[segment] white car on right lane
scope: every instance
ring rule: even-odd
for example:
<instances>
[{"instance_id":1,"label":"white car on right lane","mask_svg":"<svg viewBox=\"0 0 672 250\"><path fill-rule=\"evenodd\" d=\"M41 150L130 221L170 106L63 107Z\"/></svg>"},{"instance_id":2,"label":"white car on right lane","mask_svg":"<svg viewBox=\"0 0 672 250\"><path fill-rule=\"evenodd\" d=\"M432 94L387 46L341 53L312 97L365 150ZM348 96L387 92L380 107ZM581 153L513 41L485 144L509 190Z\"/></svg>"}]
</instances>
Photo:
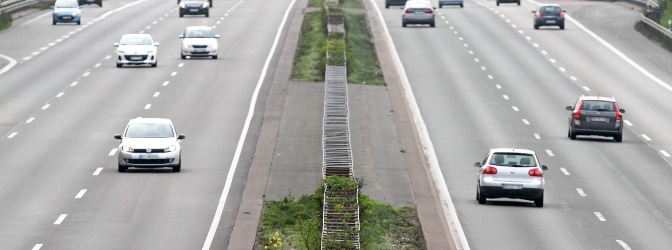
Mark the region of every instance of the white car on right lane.
<instances>
[{"instance_id":1,"label":"white car on right lane","mask_svg":"<svg viewBox=\"0 0 672 250\"><path fill-rule=\"evenodd\" d=\"M188 57L210 57L213 59L217 59L218 55L218 43L217 39L221 36L214 34L211 27L205 26L190 26L185 29L184 33L178 37L182 39L181 54L181 58L185 59Z\"/></svg>"}]
</instances>

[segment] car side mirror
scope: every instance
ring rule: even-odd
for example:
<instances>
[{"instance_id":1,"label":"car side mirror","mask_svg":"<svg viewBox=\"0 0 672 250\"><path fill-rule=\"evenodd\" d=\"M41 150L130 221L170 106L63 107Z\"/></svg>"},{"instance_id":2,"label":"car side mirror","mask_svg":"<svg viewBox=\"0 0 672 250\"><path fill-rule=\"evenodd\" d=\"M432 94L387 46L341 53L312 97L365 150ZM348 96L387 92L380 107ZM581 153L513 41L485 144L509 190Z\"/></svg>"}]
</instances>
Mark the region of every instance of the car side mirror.
<instances>
[{"instance_id":1,"label":"car side mirror","mask_svg":"<svg viewBox=\"0 0 672 250\"><path fill-rule=\"evenodd\" d=\"M122 139L121 135L119 134L115 134L114 137L115 139L120 140Z\"/></svg>"},{"instance_id":2,"label":"car side mirror","mask_svg":"<svg viewBox=\"0 0 672 250\"><path fill-rule=\"evenodd\" d=\"M220 38L220 35L215 35L214 38Z\"/></svg>"},{"instance_id":3,"label":"car side mirror","mask_svg":"<svg viewBox=\"0 0 672 250\"><path fill-rule=\"evenodd\" d=\"M481 162L475 162L473 165L473 167L478 167L478 168L482 167Z\"/></svg>"},{"instance_id":4,"label":"car side mirror","mask_svg":"<svg viewBox=\"0 0 672 250\"><path fill-rule=\"evenodd\" d=\"M154 42L153 46L154 44L154 46L158 46L161 44L158 42Z\"/></svg>"},{"instance_id":5,"label":"car side mirror","mask_svg":"<svg viewBox=\"0 0 672 250\"><path fill-rule=\"evenodd\" d=\"M184 38L184 35L180 35L177 37L181 38Z\"/></svg>"},{"instance_id":6,"label":"car side mirror","mask_svg":"<svg viewBox=\"0 0 672 250\"><path fill-rule=\"evenodd\" d=\"M621 113L625 113L626 112L625 109L619 109L619 110Z\"/></svg>"},{"instance_id":7,"label":"car side mirror","mask_svg":"<svg viewBox=\"0 0 672 250\"><path fill-rule=\"evenodd\" d=\"M181 134L179 134L177 138L177 139L181 139L179 140L184 139L186 138L185 135Z\"/></svg>"},{"instance_id":8,"label":"car side mirror","mask_svg":"<svg viewBox=\"0 0 672 250\"><path fill-rule=\"evenodd\" d=\"M534 10L530 11L533 13L536 13L536 11Z\"/></svg>"},{"instance_id":9,"label":"car side mirror","mask_svg":"<svg viewBox=\"0 0 672 250\"><path fill-rule=\"evenodd\" d=\"M433 6L432 8L435 10L437 8Z\"/></svg>"},{"instance_id":10,"label":"car side mirror","mask_svg":"<svg viewBox=\"0 0 672 250\"><path fill-rule=\"evenodd\" d=\"M563 13L566 13L566 10L562 10Z\"/></svg>"},{"instance_id":11,"label":"car side mirror","mask_svg":"<svg viewBox=\"0 0 672 250\"><path fill-rule=\"evenodd\" d=\"M117 43L116 41L113 45L116 47L120 46L119 45L118 41Z\"/></svg>"},{"instance_id":12,"label":"car side mirror","mask_svg":"<svg viewBox=\"0 0 672 250\"><path fill-rule=\"evenodd\" d=\"M549 169L548 166L544 165L541 165L542 172L543 171L545 171Z\"/></svg>"},{"instance_id":13,"label":"car side mirror","mask_svg":"<svg viewBox=\"0 0 672 250\"><path fill-rule=\"evenodd\" d=\"M52 9L54 9L54 6L52 5L49 7Z\"/></svg>"},{"instance_id":14,"label":"car side mirror","mask_svg":"<svg viewBox=\"0 0 672 250\"><path fill-rule=\"evenodd\" d=\"M566 110L572 111L573 109L573 107L571 106L566 106Z\"/></svg>"}]
</instances>

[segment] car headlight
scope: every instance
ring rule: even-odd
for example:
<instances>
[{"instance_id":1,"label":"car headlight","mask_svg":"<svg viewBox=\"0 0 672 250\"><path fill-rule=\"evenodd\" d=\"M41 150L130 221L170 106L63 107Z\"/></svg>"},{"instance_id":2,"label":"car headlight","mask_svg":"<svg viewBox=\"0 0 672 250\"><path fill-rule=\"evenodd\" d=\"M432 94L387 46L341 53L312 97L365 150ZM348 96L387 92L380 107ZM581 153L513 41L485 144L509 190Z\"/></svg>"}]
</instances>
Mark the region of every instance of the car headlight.
<instances>
[{"instance_id":1,"label":"car headlight","mask_svg":"<svg viewBox=\"0 0 672 250\"><path fill-rule=\"evenodd\" d=\"M209 7L209 3L208 2L204 2L206 3L203 3L202 7L204 8L208 8Z\"/></svg>"},{"instance_id":2,"label":"car headlight","mask_svg":"<svg viewBox=\"0 0 672 250\"><path fill-rule=\"evenodd\" d=\"M164 149L165 152L174 152L176 150L176 146L174 145L172 145Z\"/></svg>"},{"instance_id":3,"label":"car headlight","mask_svg":"<svg viewBox=\"0 0 672 250\"><path fill-rule=\"evenodd\" d=\"M186 5L182 2L179 4L180 8L186 8Z\"/></svg>"},{"instance_id":4,"label":"car headlight","mask_svg":"<svg viewBox=\"0 0 672 250\"><path fill-rule=\"evenodd\" d=\"M126 152L133 152L133 148L129 147L131 146L124 145L121 147L121 151Z\"/></svg>"},{"instance_id":5,"label":"car headlight","mask_svg":"<svg viewBox=\"0 0 672 250\"><path fill-rule=\"evenodd\" d=\"M191 47L191 44L187 42L184 42L183 45L184 48L186 49Z\"/></svg>"},{"instance_id":6,"label":"car headlight","mask_svg":"<svg viewBox=\"0 0 672 250\"><path fill-rule=\"evenodd\" d=\"M72 16L75 17L79 14L75 11L75 12L72 13Z\"/></svg>"}]
</instances>

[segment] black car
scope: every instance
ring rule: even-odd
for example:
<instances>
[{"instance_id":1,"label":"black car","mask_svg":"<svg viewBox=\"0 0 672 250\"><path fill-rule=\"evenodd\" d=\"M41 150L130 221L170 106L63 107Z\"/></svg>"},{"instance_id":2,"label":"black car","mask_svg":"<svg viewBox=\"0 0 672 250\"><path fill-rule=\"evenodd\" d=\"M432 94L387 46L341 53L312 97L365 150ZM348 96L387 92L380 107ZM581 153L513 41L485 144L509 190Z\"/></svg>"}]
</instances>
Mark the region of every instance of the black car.
<instances>
[{"instance_id":1,"label":"black car","mask_svg":"<svg viewBox=\"0 0 672 250\"><path fill-rule=\"evenodd\" d=\"M534 17L534 29L539 29L540 26L557 26L561 29L564 29L564 14L566 11L562 9L559 5L555 4L542 4L536 9L531 12L535 14Z\"/></svg>"},{"instance_id":2,"label":"black car","mask_svg":"<svg viewBox=\"0 0 672 250\"><path fill-rule=\"evenodd\" d=\"M102 0L78 0L78 3L81 7L81 5L90 4L95 4L100 6L100 7L104 6L102 4Z\"/></svg>"},{"instance_id":3,"label":"black car","mask_svg":"<svg viewBox=\"0 0 672 250\"><path fill-rule=\"evenodd\" d=\"M406 4L407 0L386 0L385 3L385 8L389 8L389 6L404 6Z\"/></svg>"},{"instance_id":4,"label":"black car","mask_svg":"<svg viewBox=\"0 0 672 250\"><path fill-rule=\"evenodd\" d=\"M593 135L613 137L614 141L618 142L622 142L623 126L623 117L624 109L620 109L617 103L613 97L587 96L582 96L577 101L574 106L567 106L565 109L571 111L569 118L569 122L568 137L573 140L579 135Z\"/></svg>"},{"instance_id":5,"label":"black car","mask_svg":"<svg viewBox=\"0 0 672 250\"><path fill-rule=\"evenodd\" d=\"M179 17L183 17L185 15L205 15L205 17L209 17L209 12L210 4L208 0L182 0L179 4Z\"/></svg>"}]
</instances>

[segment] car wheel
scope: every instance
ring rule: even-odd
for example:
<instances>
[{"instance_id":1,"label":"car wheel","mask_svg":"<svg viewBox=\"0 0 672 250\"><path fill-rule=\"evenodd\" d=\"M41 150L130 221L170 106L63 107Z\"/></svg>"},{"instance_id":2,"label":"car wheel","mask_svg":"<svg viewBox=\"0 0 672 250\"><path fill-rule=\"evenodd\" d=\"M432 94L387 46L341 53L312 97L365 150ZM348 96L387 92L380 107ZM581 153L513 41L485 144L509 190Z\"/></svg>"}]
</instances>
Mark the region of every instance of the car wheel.
<instances>
[{"instance_id":1,"label":"car wheel","mask_svg":"<svg viewBox=\"0 0 672 250\"><path fill-rule=\"evenodd\" d=\"M477 195L478 197L478 203L480 204L484 204L486 203L486 199L485 195L483 195L480 191L480 187L479 187Z\"/></svg>"},{"instance_id":2,"label":"car wheel","mask_svg":"<svg viewBox=\"0 0 672 250\"><path fill-rule=\"evenodd\" d=\"M443 5L439 5L439 8L442 8Z\"/></svg>"},{"instance_id":3,"label":"car wheel","mask_svg":"<svg viewBox=\"0 0 672 250\"><path fill-rule=\"evenodd\" d=\"M79 25L80 25L81 21L77 21L76 24Z\"/></svg>"},{"instance_id":4,"label":"car wheel","mask_svg":"<svg viewBox=\"0 0 672 250\"><path fill-rule=\"evenodd\" d=\"M116 67L119 68L121 68L123 65L120 63L116 63Z\"/></svg>"},{"instance_id":5,"label":"car wheel","mask_svg":"<svg viewBox=\"0 0 672 250\"><path fill-rule=\"evenodd\" d=\"M463 4L460 4L460 8L463 8Z\"/></svg>"},{"instance_id":6,"label":"car wheel","mask_svg":"<svg viewBox=\"0 0 672 250\"><path fill-rule=\"evenodd\" d=\"M499 6L500 4L500 2L498 0L496 3L496 6Z\"/></svg>"},{"instance_id":7,"label":"car wheel","mask_svg":"<svg viewBox=\"0 0 672 250\"><path fill-rule=\"evenodd\" d=\"M157 67L158 63L158 60L152 64L151 63L151 67L155 67L153 68Z\"/></svg>"},{"instance_id":8,"label":"car wheel","mask_svg":"<svg viewBox=\"0 0 672 250\"><path fill-rule=\"evenodd\" d=\"M389 7L389 5L386 5L385 8L388 9Z\"/></svg>"},{"instance_id":9,"label":"car wheel","mask_svg":"<svg viewBox=\"0 0 672 250\"><path fill-rule=\"evenodd\" d=\"M408 25L404 22L402 22L402 27L406 27Z\"/></svg>"},{"instance_id":10,"label":"car wheel","mask_svg":"<svg viewBox=\"0 0 672 250\"><path fill-rule=\"evenodd\" d=\"M56 20L52 21L52 25L56 25L58 23L55 21Z\"/></svg>"},{"instance_id":11,"label":"car wheel","mask_svg":"<svg viewBox=\"0 0 672 250\"><path fill-rule=\"evenodd\" d=\"M179 16L180 18L183 17L183 13L180 13Z\"/></svg>"},{"instance_id":12,"label":"car wheel","mask_svg":"<svg viewBox=\"0 0 672 250\"><path fill-rule=\"evenodd\" d=\"M520 6L521 2L519 1L518 0L517 5Z\"/></svg>"},{"instance_id":13,"label":"car wheel","mask_svg":"<svg viewBox=\"0 0 672 250\"><path fill-rule=\"evenodd\" d=\"M435 27L435 22L433 22L429 24L431 28L432 27Z\"/></svg>"},{"instance_id":14,"label":"car wheel","mask_svg":"<svg viewBox=\"0 0 672 250\"><path fill-rule=\"evenodd\" d=\"M561 30L564 30L564 25L561 25L559 26Z\"/></svg>"},{"instance_id":15,"label":"car wheel","mask_svg":"<svg viewBox=\"0 0 672 250\"><path fill-rule=\"evenodd\" d=\"M119 164L118 167L118 172L126 172L128 168L129 167L123 166Z\"/></svg>"},{"instance_id":16,"label":"car wheel","mask_svg":"<svg viewBox=\"0 0 672 250\"><path fill-rule=\"evenodd\" d=\"M622 142L622 134L617 134L619 135L614 136L614 141L617 142Z\"/></svg>"},{"instance_id":17,"label":"car wheel","mask_svg":"<svg viewBox=\"0 0 672 250\"><path fill-rule=\"evenodd\" d=\"M535 23L534 28L535 29L539 29L539 25L536 25Z\"/></svg>"},{"instance_id":18,"label":"car wheel","mask_svg":"<svg viewBox=\"0 0 672 250\"><path fill-rule=\"evenodd\" d=\"M205 17L209 17L209 11L205 13Z\"/></svg>"},{"instance_id":19,"label":"car wheel","mask_svg":"<svg viewBox=\"0 0 672 250\"><path fill-rule=\"evenodd\" d=\"M540 198L539 196L539 198L534 200L534 203L536 207L543 207L544 203L544 197L543 192Z\"/></svg>"},{"instance_id":20,"label":"car wheel","mask_svg":"<svg viewBox=\"0 0 672 250\"><path fill-rule=\"evenodd\" d=\"M219 56L216 55L212 56L212 59L218 59L218 57Z\"/></svg>"},{"instance_id":21,"label":"car wheel","mask_svg":"<svg viewBox=\"0 0 672 250\"><path fill-rule=\"evenodd\" d=\"M181 55L181 59L186 59L186 55L182 54Z\"/></svg>"},{"instance_id":22,"label":"car wheel","mask_svg":"<svg viewBox=\"0 0 672 250\"><path fill-rule=\"evenodd\" d=\"M570 127L568 134L568 135L571 140L575 140L576 138L576 132L574 132Z\"/></svg>"}]
</instances>

